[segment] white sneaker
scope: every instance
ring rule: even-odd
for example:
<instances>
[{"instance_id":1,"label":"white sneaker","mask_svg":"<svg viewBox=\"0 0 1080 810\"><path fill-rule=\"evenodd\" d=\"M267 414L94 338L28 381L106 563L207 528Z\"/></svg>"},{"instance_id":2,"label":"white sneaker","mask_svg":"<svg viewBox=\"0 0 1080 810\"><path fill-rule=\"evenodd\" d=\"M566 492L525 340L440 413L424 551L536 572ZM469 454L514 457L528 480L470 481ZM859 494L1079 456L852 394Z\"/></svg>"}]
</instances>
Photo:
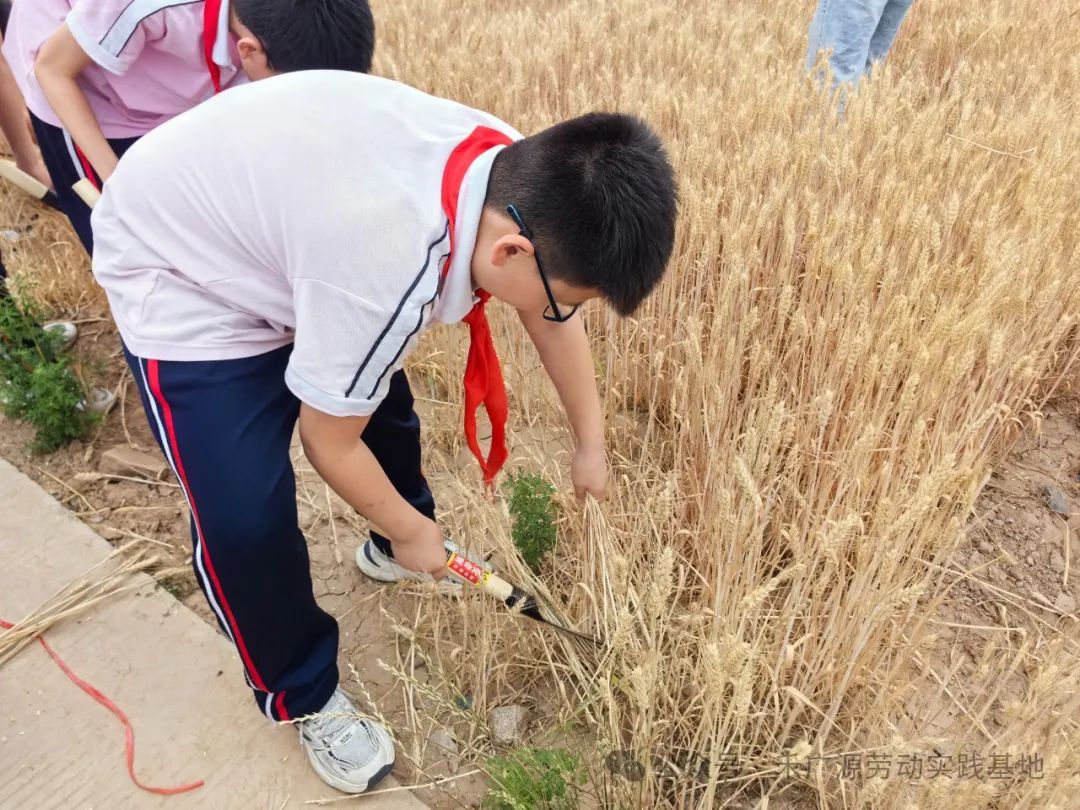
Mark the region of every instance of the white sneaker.
<instances>
[{"instance_id":1,"label":"white sneaker","mask_svg":"<svg viewBox=\"0 0 1080 810\"><path fill-rule=\"evenodd\" d=\"M410 570L399 565L377 547L373 540L369 539L357 549L355 557L358 566L362 573L375 580L383 582L412 581L430 583L436 582L434 577L427 573ZM464 580L449 572L445 577L441 578L437 583L440 589L452 593L460 592ZM448 551L455 551L480 565L486 570L492 570L489 564L473 555L464 552L453 542L444 540Z\"/></svg>"},{"instance_id":2,"label":"white sneaker","mask_svg":"<svg viewBox=\"0 0 1080 810\"><path fill-rule=\"evenodd\" d=\"M99 387L93 387L89 392L89 401L85 400L80 401L76 407L80 411L89 409L90 411L98 413L104 413L112 406L116 398L115 394L110 390Z\"/></svg>"},{"instance_id":3,"label":"white sneaker","mask_svg":"<svg viewBox=\"0 0 1080 810\"><path fill-rule=\"evenodd\" d=\"M338 688L325 706L315 715L298 723L301 744L313 768L324 782L341 791L352 794L363 793L391 771L395 760L393 740L382 725L372 719L361 717L350 699Z\"/></svg>"},{"instance_id":4,"label":"white sneaker","mask_svg":"<svg viewBox=\"0 0 1080 810\"><path fill-rule=\"evenodd\" d=\"M77 326L73 323L65 321L48 322L42 325L42 329L47 332L57 335L59 339L58 347L62 350L69 349L78 337L78 331Z\"/></svg>"}]
</instances>

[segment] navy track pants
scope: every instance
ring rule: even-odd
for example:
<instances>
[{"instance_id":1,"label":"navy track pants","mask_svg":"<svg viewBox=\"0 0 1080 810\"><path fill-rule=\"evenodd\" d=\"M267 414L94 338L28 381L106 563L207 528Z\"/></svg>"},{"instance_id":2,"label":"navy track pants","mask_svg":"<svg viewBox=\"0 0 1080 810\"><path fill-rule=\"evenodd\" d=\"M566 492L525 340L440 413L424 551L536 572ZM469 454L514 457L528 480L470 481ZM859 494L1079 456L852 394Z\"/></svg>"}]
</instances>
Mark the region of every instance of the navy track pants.
<instances>
[{"instance_id":1,"label":"navy track pants","mask_svg":"<svg viewBox=\"0 0 1080 810\"><path fill-rule=\"evenodd\" d=\"M31 113L31 123L45 164L53 183L61 208L68 218L87 253L93 255L93 239L90 220L91 210L71 188L79 179L88 178L96 188L101 189L102 182L88 161L67 132L40 119ZM121 157L139 139L135 138L107 139L117 156Z\"/></svg>"},{"instance_id":2,"label":"navy track pants","mask_svg":"<svg viewBox=\"0 0 1080 810\"><path fill-rule=\"evenodd\" d=\"M283 382L291 345L261 355L236 360L177 362L134 357L124 348L152 430L183 489L190 507L194 571L199 584L223 631L235 643L259 708L272 720L284 721L322 709L338 683L338 629L335 620L315 603L305 539L298 526L295 482L289 448L301 404ZM420 426L407 378L401 370L393 376L389 391L362 436L399 492L417 509L433 518L434 501L420 468ZM375 537L382 550L390 552L386 538Z\"/></svg>"}]
</instances>

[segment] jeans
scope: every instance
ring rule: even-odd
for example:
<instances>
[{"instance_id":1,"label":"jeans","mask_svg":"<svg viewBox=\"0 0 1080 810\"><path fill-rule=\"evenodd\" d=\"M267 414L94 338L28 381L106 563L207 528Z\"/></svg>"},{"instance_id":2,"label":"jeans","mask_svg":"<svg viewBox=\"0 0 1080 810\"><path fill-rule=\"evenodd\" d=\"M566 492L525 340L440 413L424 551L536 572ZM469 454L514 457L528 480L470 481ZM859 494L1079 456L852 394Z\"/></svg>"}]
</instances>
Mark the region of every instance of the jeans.
<instances>
[{"instance_id":1,"label":"jeans","mask_svg":"<svg viewBox=\"0 0 1080 810\"><path fill-rule=\"evenodd\" d=\"M830 65L834 87L840 83L856 82L872 65L885 57L913 0L819 0L809 31L806 67L808 71L813 69L817 61L819 51L831 49Z\"/></svg>"}]
</instances>

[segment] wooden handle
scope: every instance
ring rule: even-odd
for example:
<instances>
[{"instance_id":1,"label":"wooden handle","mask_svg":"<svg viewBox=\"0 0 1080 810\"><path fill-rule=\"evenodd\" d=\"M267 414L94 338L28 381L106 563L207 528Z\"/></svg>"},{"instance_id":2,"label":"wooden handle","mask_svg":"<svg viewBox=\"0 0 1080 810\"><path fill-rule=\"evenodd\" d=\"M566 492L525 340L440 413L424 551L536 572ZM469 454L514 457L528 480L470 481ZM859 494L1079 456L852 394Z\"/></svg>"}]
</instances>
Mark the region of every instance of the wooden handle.
<instances>
[{"instance_id":1,"label":"wooden handle","mask_svg":"<svg viewBox=\"0 0 1080 810\"><path fill-rule=\"evenodd\" d=\"M485 572L479 585L485 593L505 603L509 600L513 592L513 587L510 583L494 574L495 573Z\"/></svg>"},{"instance_id":2,"label":"wooden handle","mask_svg":"<svg viewBox=\"0 0 1080 810\"><path fill-rule=\"evenodd\" d=\"M89 208L93 209L101 195L99 190L95 187L91 181L86 178L82 178L71 187Z\"/></svg>"},{"instance_id":3,"label":"wooden handle","mask_svg":"<svg viewBox=\"0 0 1080 810\"><path fill-rule=\"evenodd\" d=\"M39 200L45 197L50 189L32 176L18 168L12 160L0 160L0 176L12 183L23 191Z\"/></svg>"}]
</instances>

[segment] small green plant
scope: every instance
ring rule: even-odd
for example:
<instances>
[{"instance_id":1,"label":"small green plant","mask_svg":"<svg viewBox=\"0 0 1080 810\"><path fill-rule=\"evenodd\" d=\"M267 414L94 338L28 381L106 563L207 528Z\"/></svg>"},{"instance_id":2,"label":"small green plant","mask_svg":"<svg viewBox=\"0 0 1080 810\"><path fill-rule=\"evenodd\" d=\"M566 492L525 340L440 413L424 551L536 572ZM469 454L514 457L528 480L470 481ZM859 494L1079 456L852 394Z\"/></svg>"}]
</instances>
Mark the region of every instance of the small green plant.
<instances>
[{"instance_id":1,"label":"small green plant","mask_svg":"<svg viewBox=\"0 0 1080 810\"><path fill-rule=\"evenodd\" d=\"M8 416L29 422L35 428L35 437L31 445L34 452L45 453L52 452L84 434L96 422L96 415L86 407L83 387L71 368L70 359L59 350L58 337L43 330L32 309L22 309L8 296L0 294L0 406Z\"/></svg>"},{"instance_id":2,"label":"small green plant","mask_svg":"<svg viewBox=\"0 0 1080 810\"><path fill-rule=\"evenodd\" d=\"M523 748L511 752L505 756L488 758L485 769L493 784L482 806L491 810L575 810L579 805L579 793L586 780L586 773L579 757L563 749L541 749Z\"/></svg>"},{"instance_id":3,"label":"small green plant","mask_svg":"<svg viewBox=\"0 0 1080 810\"><path fill-rule=\"evenodd\" d=\"M509 509L512 519L512 538L522 557L532 570L537 570L543 559L556 545L555 505L551 499L555 492L554 487L540 476L522 472L509 474L504 488L509 497Z\"/></svg>"}]
</instances>

